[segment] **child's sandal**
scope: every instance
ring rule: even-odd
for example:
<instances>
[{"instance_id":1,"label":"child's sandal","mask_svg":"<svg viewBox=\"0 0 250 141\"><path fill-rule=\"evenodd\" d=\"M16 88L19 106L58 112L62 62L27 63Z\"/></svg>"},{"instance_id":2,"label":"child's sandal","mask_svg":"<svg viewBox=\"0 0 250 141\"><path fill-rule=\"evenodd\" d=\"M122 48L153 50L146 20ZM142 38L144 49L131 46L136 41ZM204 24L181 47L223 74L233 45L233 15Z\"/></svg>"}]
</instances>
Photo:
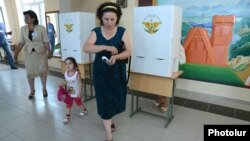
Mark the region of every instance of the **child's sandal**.
<instances>
[{"instance_id":1,"label":"child's sandal","mask_svg":"<svg viewBox=\"0 0 250 141\"><path fill-rule=\"evenodd\" d=\"M70 115L68 114L66 114L65 119L64 117L63 123L65 123L65 124L69 122L70 120Z\"/></svg>"},{"instance_id":2,"label":"child's sandal","mask_svg":"<svg viewBox=\"0 0 250 141\"><path fill-rule=\"evenodd\" d=\"M154 105L155 107L159 107L160 105L160 103L156 101L155 100Z\"/></svg>"},{"instance_id":3,"label":"child's sandal","mask_svg":"<svg viewBox=\"0 0 250 141\"><path fill-rule=\"evenodd\" d=\"M162 113L167 111L168 107L160 107L160 112L162 112Z\"/></svg>"}]
</instances>

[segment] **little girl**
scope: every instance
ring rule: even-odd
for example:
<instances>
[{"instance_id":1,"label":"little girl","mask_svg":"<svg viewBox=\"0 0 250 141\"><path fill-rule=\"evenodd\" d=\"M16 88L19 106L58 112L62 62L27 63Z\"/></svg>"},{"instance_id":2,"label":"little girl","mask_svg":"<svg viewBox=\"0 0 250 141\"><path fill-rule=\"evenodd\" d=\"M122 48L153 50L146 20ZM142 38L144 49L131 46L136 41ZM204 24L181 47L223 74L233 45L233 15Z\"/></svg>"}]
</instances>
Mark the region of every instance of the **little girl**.
<instances>
[{"instance_id":1,"label":"little girl","mask_svg":"<svg viewBox=\"0 0 250 141\"><path fill-rule=\"evenodd\" d=\"M72 57L67 57L64 62L65 64L65 68L66 70L64 75L65 79L63 85L64 86L66 86L66 89L68 93L71 97L72 98L72 102L68 104L66 104L66 115L64 119L64 123L70 122L69 121L70 119L71 109L74 100L77 106L78 105L81 109L81 113L80 111L79 116L83 116L87 114L87 110L85 106L82 101L81 97L82 89L82 81L79 70L78 71L78 66L75 59Z\"/></svg>"}]
</instances>

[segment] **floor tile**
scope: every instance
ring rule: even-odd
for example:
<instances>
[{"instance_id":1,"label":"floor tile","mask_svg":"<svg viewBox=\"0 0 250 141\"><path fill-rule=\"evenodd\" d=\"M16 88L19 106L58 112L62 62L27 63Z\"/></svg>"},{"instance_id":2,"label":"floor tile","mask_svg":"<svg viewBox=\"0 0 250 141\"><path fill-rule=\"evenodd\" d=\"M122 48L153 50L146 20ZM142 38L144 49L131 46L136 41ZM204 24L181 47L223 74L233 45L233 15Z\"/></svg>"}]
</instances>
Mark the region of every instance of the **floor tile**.
<instances>
[{"instance_id":1,"label":"floor tile","mask_svg":"<svg viewBox=\"0 0 250 141\"><path fill-rule=\"evenodd\" d=\"M61 72L49 72L47 89L49 96L43 99L41 82L39 78L35 79L36 94L34 100L28 100L29 88L26 76L26 72L21 65L19 69L15 70L10 70L8 65L0 63L0 114L0 141L88 141L105 141L105 133L102 121L97 113L96 100L92 99L84 102L88 110L88 114L82 118L78 116L79 109L75 104L72 109L71 120L67 125L62 122L65 115L65 104L57 100L57 87L63 80ZM166 120L160 116L166 116L166 113L161 113L158 108L154 107L153 103L157 96L149 94L140 93L139 104L143 110L159 115L155 116L147 113L139 112L130 118L131 110L131 95L127 94L127 107L124 112L114 117L114 121L116 126L116 130L113 134L114 141L172 141L185 139L185 141L199 141L203 140L203 128L204 124L250 124L249 119L249 113L247 110L250 105L246 102L244 102L221 98L213 103L208 102L213 99L208 96L200 95L191 91L180 90L176 90L176 95L173 107L173 119L170 123L167 128L164 127ZM214 103L220 103L217 101L226 101L224 103L228 105L235 105L230 108ZM89 80L86 81L88 94L90 94Z\"/></svg>"}]
</instances>

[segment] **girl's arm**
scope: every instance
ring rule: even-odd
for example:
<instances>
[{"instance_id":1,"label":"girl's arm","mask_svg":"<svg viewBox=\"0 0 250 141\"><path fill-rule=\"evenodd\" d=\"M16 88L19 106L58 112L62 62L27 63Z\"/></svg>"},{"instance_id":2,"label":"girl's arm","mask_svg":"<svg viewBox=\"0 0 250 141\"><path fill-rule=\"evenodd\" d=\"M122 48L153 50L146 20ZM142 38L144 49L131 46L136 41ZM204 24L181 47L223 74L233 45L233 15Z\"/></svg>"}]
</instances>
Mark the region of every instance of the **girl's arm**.
<instances>
[{"instance_id":1,"label":"girl's arm","mask_svg":"<svg viewBox=\"0 0 250 141\"><path fill-rule=\"evenodd\" d=\"M60 86L61 86L65 87L67 84L66 80L63 80L63 81Z\"/></svg>"},{"instance_id":2,"label":"girl's arm","mask_svg":"<svg viewBox=\"0 0 250 141\"><path fill-rule=\"evenodd\" d=\"M78 97L81 97L82 93L82 81L80 72L78 70L77 79L79 87L79 89L78 92L79 90Z\"/></svg>"},{"instance_id":3,"label":"girl's arm","mask_svg":"<svg viewBox=\"0 0 250 141\"><path fill-rule=\"evenodd\" d=\"M64 78L63 82L59 85L60 88L60 86L64 88L66 91L67 89L67 82Z\"/></svg>"}]
</instances>

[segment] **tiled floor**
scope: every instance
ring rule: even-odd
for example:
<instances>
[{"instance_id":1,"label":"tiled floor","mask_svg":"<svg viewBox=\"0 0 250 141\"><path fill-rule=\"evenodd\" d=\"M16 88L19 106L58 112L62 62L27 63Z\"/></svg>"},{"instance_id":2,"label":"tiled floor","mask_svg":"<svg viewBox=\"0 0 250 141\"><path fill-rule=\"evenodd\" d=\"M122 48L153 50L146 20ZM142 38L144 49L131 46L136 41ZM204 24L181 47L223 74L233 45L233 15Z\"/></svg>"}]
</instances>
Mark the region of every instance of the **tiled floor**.
<instances>
[{"instance_id":1,"label":"tiled floor","mask_svg":"<svg viewBox=\"0 0 250 141\"><path fill-rule=\"evenodd\" d=\"M48 91L49 95L47 99L42 98L42 90L40 80L38 77L35 81L36 95L34 100L28 100L29 89L25 70L21 68L17 70L10 70L8 66L0 63L0 136L0 141L83 141L105 141L105 135L101 120L97 114L95 99L85 102L89 112L85 117L77 117L78 110L76 106L73 108L72 115L72 119L69 124L63 124L62 119L63 121L65 107L63 103L58 102L56 96L57 86L63 79L54 75L49 75L48 80ZM206 103L199 100L194 101L195 105L200 105L200 109L196 110L191 108L198 107L187 103L185 108L185 102L193 100L189 98L175 98L177 99L174 106L173 113L175 117L168 127L169 128L164 128L165 121L161 118L142 113L137 114L131 118L129 117L130 113L130 95L128 95L127 104L127 110L123 113L115 117L114 120L117 129L114 133L114 141L171 141L203 141L203 124L250 124L249 121L237 119L236 117L229 117L209 112ZM143 108L152 111L157 112L157 109L152 107L152 100L141 98L140 102ZM177 96L181 96L183 93L191 95L194 93L181 90L177 90ZM233 112L243 112L243 114L238 114L238 116L250 116L245 111L245 109L239 110ZM229 103L236 104L234 102L228 101L226 102Z\"/></svg>"}]
</instances>

